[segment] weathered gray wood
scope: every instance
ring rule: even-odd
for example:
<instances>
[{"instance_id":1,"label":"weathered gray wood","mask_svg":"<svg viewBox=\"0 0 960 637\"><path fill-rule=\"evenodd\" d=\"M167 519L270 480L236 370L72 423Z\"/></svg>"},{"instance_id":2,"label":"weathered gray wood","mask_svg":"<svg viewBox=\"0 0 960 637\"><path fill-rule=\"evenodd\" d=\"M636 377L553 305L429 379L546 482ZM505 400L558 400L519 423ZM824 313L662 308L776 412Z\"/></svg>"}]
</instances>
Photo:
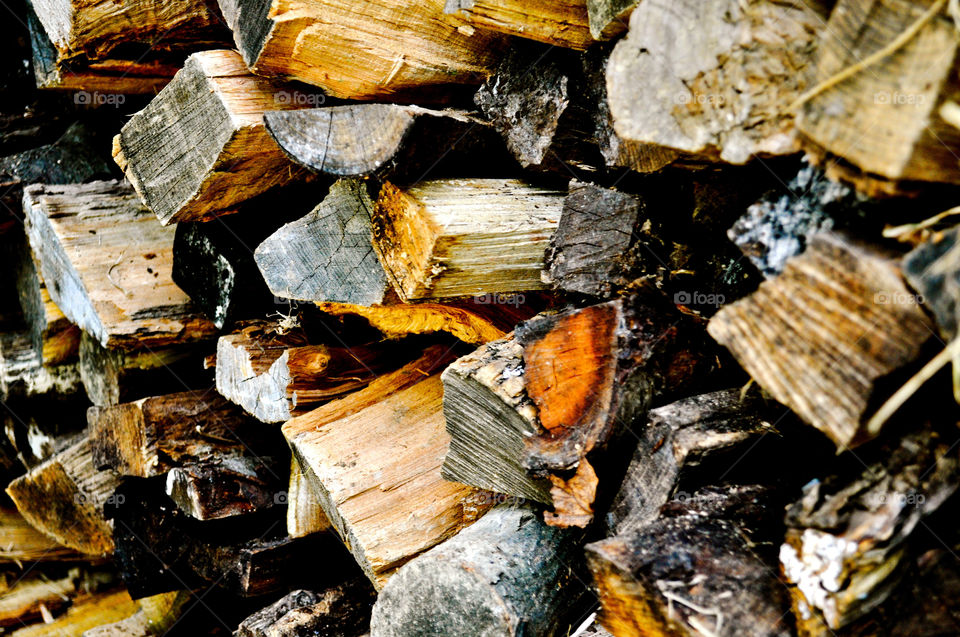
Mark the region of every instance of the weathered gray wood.
<instances>
[{"instance_id":1,"label":"weathered gray wood","mask_svg":"<svg viewBox=\"0 0 960 637\"><path fill-rule=\"evenodd\" d=\"M903 273L910 285L921 295L924 305L932 313L940 332L946 339L951 340L957 335L960 316L960 250L958 246L958 237L960 237L960 226L938 233L912 251L903 259Z\"/></svg>"},{"instance_id":2,"label":"weathered gray wood","mask_svg":"<svg viewBox=\"0 0 960 637\"><path fill-rule=\"evenodd\" d=\"M329 301L369 306L382 303L391 295L391 286L373 248L371 222L374 205L365 182L357 180L340 180L331 186L329 193L319 205L305 217L285 225L261 243L255 250L255 260L271 292L278 297L317 302Z\"/></svg>"},{"instance_id":3,"label":"weathered gray wood","mask_svg":"<svg viewBox=\"0 0 960 637\"><path fill-rule=\"evenodd\" d=\"M0 395L5 401L18 397L28 398L33 397L67 398L77 395L81 388L81 373L77 363L69 363L53 366L44 366L40 353L34 346L34 342L31 332L21 331L0 333Z\"/></svg>"},{"instance_id":4,"label":"weathered gray wood","mask_svg":"<svg viewBox=\"0 0 960 637\"><path fill-rule=\"evenodd\" d=\"M630 16L634 9L640 2L640 0L586 0L588 12L590 31L593 38L597 40L604 40L613 38L627 30Z\"/></svg>"},{"instance_id":5,"label":"weathered gray wood","mask_svg":"<svg viewBox=\"0 0 960 637\"><path fill-rule=\"evenodd\" d=\"M375 594L374 590L368 581L362 578L356 578L333 587L317 591L303 590L293 591L276 602L245 619L234 633L235 637L297 637L308 634L314 637L359 637L367 633Z\"/></svg>"},{"instance_id":6,"label":"weathered gray wood","mask_svg":"<svg viewBox=\"0 0 960 637\"><path fill-rule=\"evenodd\" d=\"M539 635L546 637L569 634L571 621L587 591L582 579L580 544L582 532L557 529L543 524L534 508L501 505L493 509L472 526L402 567L381 592L374 606L371 624L371 637L415 637L433 635L476 635L512 637Z\"/></svg>"}]
</instances>

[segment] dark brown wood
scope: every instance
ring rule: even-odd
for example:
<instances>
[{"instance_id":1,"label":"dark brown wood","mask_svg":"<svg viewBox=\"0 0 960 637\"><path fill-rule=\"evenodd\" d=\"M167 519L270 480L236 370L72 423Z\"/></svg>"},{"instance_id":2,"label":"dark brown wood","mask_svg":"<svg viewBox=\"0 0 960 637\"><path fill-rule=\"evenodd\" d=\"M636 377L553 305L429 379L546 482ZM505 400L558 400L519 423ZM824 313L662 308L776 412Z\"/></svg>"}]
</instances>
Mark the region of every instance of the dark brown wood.
<instances>
[{"instance_id":1,"label":"dark brown wood","mask_svg":"<svg viewBox=\"0 0 960 637\"><path fill-rule=\"evenodd\" d=\"M375 597L374 589L365 578L356 578L329 588L318 590L296 590L244 620L235 632L235 637L296 637L307 634L317 637L360 637L369 631L370 615Z\"/></svg>"},{"instance_id":2,"label":"dark brown wood","mask_svg":"<svg viewBox=\"0 0 960 637\"><path fill-rule=\"evenodd\" d=\"M960 295L960 264L957 240L960 235L960 227L955 227L948 230L934 233L928 240L911 251L903 260L903 272L908 282L919 294L918 298L932 314L941 335L948 340L955 338L958 331L958 302Z\"/></svg>"}]
</instances>

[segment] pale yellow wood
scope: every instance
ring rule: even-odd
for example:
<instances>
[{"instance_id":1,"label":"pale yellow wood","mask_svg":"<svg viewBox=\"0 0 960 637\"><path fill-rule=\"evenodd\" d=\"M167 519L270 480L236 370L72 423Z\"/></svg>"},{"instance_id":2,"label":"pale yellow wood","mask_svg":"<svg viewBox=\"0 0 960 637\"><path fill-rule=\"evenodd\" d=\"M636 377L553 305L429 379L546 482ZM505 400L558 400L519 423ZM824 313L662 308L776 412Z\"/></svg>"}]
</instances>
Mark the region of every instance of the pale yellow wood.
<instances>
[{"instance_id":1,"label":"pale yellow wood","mask_svg":"<svg viewBox=\"0 0 960 637\"><path fill-rule=\"evenodd\" d=\"M15 509L5 508L0 508L0 562L20 562L68 560L81 558L80 554L73 550L63 546L39 531L28 523Z\"/></svg>"},{"instance_id":2,"label":"pale yellow wood","mask_svg":"<svg viewBox=\"0 0 960 637\"><path fill-rule=\"evenodd\" d=\"M594 41L590 34L586 0L448 0L446 10L464 18L476 26L553 45L581 50L588 48Z\"/></svg>"},{"instance_id":3,"label":"pale yellow wood","mask_svg":"<svg viewBox=\"0 0 960 637\"><path fill-rule=\"evenodd\" d=\"M77 598L67 612L50 624L37 624L14 631L11 637L79 637L86 631L101 625L116 622L132 615L138 611L138 606L130 597L126 590L87 595Z\"/></svg>"}]
</instances>

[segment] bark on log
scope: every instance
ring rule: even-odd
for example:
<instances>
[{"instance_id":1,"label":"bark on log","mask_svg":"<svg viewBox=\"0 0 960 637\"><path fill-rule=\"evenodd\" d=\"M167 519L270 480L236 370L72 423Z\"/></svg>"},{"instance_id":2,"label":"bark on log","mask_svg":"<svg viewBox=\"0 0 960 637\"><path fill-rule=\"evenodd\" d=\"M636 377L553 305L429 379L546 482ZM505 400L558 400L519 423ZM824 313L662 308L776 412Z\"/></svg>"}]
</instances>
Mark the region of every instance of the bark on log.
<instances>
[{"instance_id":1,"label":"bark on log","mask_svg":"<svg viewBox=\"0 0 960 637\"><path fill-rule=\"evenodd\" d=\"M915 359L933 331L916 298L905 286L896 262L877 250L851 242L840 235L830 233L814 236L804 254L789 261L781 275L762 284L756 293L724 308L709 322L709 333L728 349L765 390L833 440L840 449L860 444L878 433L867 431L863 421L869 416L877 382Z\"/></svg>"},{"instance_id":2,"label":"bark on log","mask_svg":"<svg viewBox=\"0 0 960 637\"><path fill-rule=\"evenodd\" d=\"M307 634L317 637L360 637L367 634L375 594L369 582L361 577L320 591L303 590L293 591L274 603L245 619L234 633L234 637L296 637Z\"/></svg>"},{"instance_id":3,"label":"bark on log","mask_svg":"<svg viewBox=\"0 0 960 637\"><path fill-rule=\"evenodd\" d=\"M580 532L553 528L543 523L535 510L502 505L493 509L472 526L402 567L381 592L374 606L370 637L408 637L432 635L481 635L510 637L532 634L546 637L569 634L588 593L581 576Z\"/></svg>"},{"instance_id":4,"label":"bark on log","mask_svg":"<svg viewBox=\"0 0 960 637\"><path fill-rule=\"evenodd\" d=\"M293 87L253 76L235 51L215 50L192 54L169 85L126 123L114 141L113 157L144 202L164 224L197 220L233 211L242 202L276 187L307 179L308 172L290 161L267 133L263 123L264 111L304 107L289 97L298 94Z\"/></svg>"},{"instance_id":5,"label":"bark on log","mask_svg":"<svg viewBox=\"0 0 960 637\"><path fill-rule=\"evenodd\" d=\"M540 279L544 250L559 221L563 198L557 191L534 187L516 180L443 180L423 183L403 191L388 183L381 192L373 220L375 245L398 294L405 300L506 293L540 289L544 287Z\"/></svg>"},{"instance_id":6,"label":"bark on log","mask_svg":"<svg viewBox=\"0 0 960 637\"><path fill-rule=\"evenodd\" d=\"M95 182L86 185L64 186L30 186L24 192L24 209L27 219L27 233L52 299L68 319L92 335L105 347L141 348L145 346L156 347L205 338L213 333L214 326L196 313L185 294L174 284L171 277L173 230L160 227L140 204L132 190L119 182Z\"/></svg>"},{"instance_id":7,"label":"bark on log","mask_svg":"<svg viewBox=\"0 0 960 637\"><path fill-rule=\"evenodd\" d=\"M820 158L832 157L850 165L867 179L960 182L960 169L954 155L960 147L960 130L948 124L939 114L944 99L956 99L956 93L947 78L955 77L958 67L957 51L960 39L950 17L942 13L923 25L919 32L895 52L882 58L882 63L812 97L800 109L797 126L803 137L804 147ZM930 3L914 0L885 0L879 3L860 0L841 0L831 14L823 33L814 81L822 82L885 47L930 9ZM857 183L858 188L868 188L866 184Z\"/></svg>"},{"instance_id":8,"label":"bark on log","mask_svg":"<svg viewBox=\"0 0 960 637\"><path fill-rule=\"evenodd\" d=\"M456 15L481 28L557 46L581 50L585 50L593 43L588 22L587 0L561 0L557 2L524 2L520 0L446 0L444 13Z\"/></svg>"},{"instance_id":9,"label":"bark on log","mask_svg":"<svg viewBox=\"0 0 960 637\"><path fill-rule=\"evenodd\" d=\"M615 47L607 67L607 87L615 131L625 140L660 145L693 157L742 165L755 156L792 154L797 150L793 117L787 108L808 88L807 73L827 12L811 3L790 4L725 0L706 7L695 1L645 0L632 12L630 33Z\"/></svg>"},{"instance_id":10,"label":"bark on log","mask_svg":"<svg viewBox=\"0 0 960 637\"><path fill-rule=\"evenodd\" d=\"M368 100L406 101L445 95L453 85L476 84L492 69L505 37L499 34L476 30L464 19L443 13L444 0L427 0L414 8L399 0L363 0L360 4L337 0L300 0L290 3L243 0L219 0L222 11L233 32L237 46L248 66L258 74L288 77L321 87L329 95L340 98Z\"/></svg>"},{"instance_id":11,"label":"bark on log","mask_svg":"<svg viewBox=\"0 0 960 637\"><path fill-rule=\"evenodd\" d=\"M20 512L29 523L62 545L90 555L105 555L113 552L112 528L104 516L103 506L112 498L120 478L111 471L98 471L93 462L92 448L88 440L82 440L11 482L6 491Z\"/></svg>"}]
</instances>

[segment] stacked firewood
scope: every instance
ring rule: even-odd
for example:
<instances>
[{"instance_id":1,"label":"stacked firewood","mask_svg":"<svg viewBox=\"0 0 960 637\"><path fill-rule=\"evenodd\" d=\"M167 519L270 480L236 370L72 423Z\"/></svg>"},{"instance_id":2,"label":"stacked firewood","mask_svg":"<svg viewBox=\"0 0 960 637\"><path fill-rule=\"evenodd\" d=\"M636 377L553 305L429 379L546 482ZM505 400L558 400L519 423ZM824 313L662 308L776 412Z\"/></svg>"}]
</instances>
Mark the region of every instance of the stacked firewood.
<instances>
[{"instance_id":1,"label":"stacked firewood","mask_svg":"<svg viewBox=\"0 0 960 637\"><path fill-rule=\"evenodd\" d=\"M149 637L161 635L320 636L948 635L960 633L960 535L952 522L960 496L960 225L960 10L948 0L169 0L32 0L10 7L0 92L0 254L8 276L0 278L0 471L7 487L0 509L0 632L19 636Z\"/></svg>"}]
</instances>

